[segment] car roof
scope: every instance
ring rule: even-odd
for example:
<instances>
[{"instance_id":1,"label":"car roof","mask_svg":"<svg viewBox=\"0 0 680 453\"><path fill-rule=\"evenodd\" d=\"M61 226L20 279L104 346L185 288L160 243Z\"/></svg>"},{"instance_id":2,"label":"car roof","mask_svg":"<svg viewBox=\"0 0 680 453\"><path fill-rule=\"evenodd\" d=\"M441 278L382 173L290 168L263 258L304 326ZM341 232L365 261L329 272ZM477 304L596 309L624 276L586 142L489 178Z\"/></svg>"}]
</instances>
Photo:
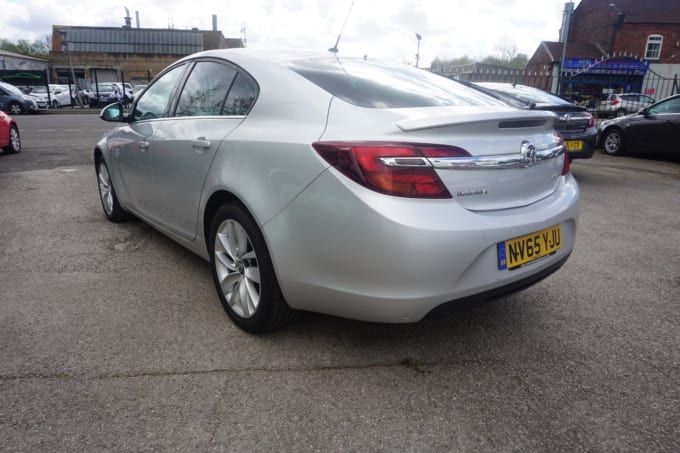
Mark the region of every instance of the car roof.
<instances>
[{"instance_id":1,"label":"car roof","mask_svg":"<svg viewBox=\"0 0 680 453\"><path fill-rule=\"evenodd\" d=\"M241 48L232 48L228 49L219 49L204 51L184 57L181 61L189 60L200 57L214 57L228 60L238 65L248 66L250 64L260 65L264 64L269 65L278 65L284 67L291 63L302 60L333 61L352 61L365 60L364 56L341 56L335 53L304 49L263 49ZM374 59L368 61L390 64L397 64L386 60Z\"/></svg>"}]
</instances>

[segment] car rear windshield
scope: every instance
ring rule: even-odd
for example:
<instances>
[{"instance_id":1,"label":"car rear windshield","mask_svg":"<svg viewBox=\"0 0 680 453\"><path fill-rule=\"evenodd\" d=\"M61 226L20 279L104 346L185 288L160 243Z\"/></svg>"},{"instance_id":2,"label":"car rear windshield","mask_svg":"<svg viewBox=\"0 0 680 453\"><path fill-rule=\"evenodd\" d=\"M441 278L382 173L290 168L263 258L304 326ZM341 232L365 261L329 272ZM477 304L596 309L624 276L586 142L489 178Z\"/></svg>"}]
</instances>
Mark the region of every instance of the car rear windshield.
<instances>
[{"instance_id":1,"label":"car rear windshield","mask_svg":"<svg viewBox=\"0 0 680 453\"><path fill-rule=\"evenodd\" d=\"M444 77L433 74L425 70L395 64L357 59L340 59L331 57L326 59L308 59L289 62L288 67L333 95L355 105L370 108L399 108L468 105L503 105L499 101Z\"/></svg>"},{"instance_id":2,"label":"car rear windshield","mask_svg":"<svg viewBox=\"0 0 680 453\"><path fill-rule=\"evenodd\" d=\"M556 105L571 105L569 101L539 89L522 85L495 83L479 83L478 86L495 91L503 95L508 96L520 102L526 106L531 104Z\"/></svg>"}]
</instances>

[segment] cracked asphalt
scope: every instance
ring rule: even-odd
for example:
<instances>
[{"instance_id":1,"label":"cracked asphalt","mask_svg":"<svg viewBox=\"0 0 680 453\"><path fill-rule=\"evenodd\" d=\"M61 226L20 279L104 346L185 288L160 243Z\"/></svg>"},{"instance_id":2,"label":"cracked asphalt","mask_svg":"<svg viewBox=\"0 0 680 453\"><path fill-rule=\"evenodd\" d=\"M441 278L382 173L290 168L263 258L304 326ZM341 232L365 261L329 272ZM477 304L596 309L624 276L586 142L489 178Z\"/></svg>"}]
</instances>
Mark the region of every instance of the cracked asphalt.
<instances>
[{"instance_id":1,"label":"cracked asphalt","mask_svg":"<svg viewBox=\"0 0 680 453\"><path fill-rule=\"evenodd\" d=\"M680 159L602 156L571 165L582 191L582 213L576 249L562 270L527 290L491 304L455 309L412 325L371 324L306 313L286 329L264 336L248 336L229 322L214 291L207 264L139 221L116 225L106 222L98 198L91 154L94 143L109 126L95 115L51 113L18 117L25 151L17 155L0 155L0 450L7 451L493 451L611 451L680 452Z\"/></svg>"}]
</instances>

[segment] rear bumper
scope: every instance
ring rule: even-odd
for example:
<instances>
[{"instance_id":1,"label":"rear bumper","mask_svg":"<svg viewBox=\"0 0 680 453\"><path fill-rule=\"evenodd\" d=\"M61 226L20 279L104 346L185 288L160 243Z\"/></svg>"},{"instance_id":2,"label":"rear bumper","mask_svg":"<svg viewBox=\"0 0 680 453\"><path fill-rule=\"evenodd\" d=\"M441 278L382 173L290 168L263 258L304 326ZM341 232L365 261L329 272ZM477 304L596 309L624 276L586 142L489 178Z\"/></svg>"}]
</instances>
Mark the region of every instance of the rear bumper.
<instances>
[{"instance_id":1,"label":"rear bumper","mask_svg":"<svg viewBox=\"0 0 680 453\"><path fill-rule=\"evenodd\" d=\"M584 159L592 157L596 148L598 132L596 128L592 127L585 131L579 132L559 131L565 141L572 140L577 140L582 142L582 149L577 151L573 150L568 150L568 154L571 159Z\"/></svg>"},{"instance_id":2,"label":"rear bumper","mask_svg":"<svg viewBox=\"0 0 680 453\"><path fill-rule=\"evenodd\" d=\"M450 309L458 309L463 307L481 304L498 300L528 288L548 277L560 269L566 262L571 254L569 253L556 262L544 269L521 280L471 296L461 298L435 307L426 317L436 316Z\"/></svg>"},{"instance_id":3,"label":"rear bumper","mask_svg":"<svg viewBox=\"0 0 680 453\"><path fill-rule=\"evenodd\" d=\"M567 259L574 247L579 208L579 189L573 177L566 176L552 195L529 206L499 211L477 212L464 209L454 200L417 200L385 196L352 185L329 170L322 175L263 229L283 294L292 308L375 322L401 323L418 321L438 306L454 301L490 300L538 282L559 268ZM554 254L529 265L512 271L499 269L497 246L500 242L560 224L562 234L562 247Z\"/></svg>"}]
</instances>

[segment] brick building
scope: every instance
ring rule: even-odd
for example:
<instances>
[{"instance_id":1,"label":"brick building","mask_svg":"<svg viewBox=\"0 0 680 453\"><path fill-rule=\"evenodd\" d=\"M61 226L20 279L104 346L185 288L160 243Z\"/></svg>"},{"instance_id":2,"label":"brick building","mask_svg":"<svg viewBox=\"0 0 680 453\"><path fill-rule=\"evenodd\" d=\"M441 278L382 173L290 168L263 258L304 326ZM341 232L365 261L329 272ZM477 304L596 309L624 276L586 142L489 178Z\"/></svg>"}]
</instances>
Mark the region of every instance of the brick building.
<instances>
[{"instance_id":1,"label":"brick building","mask_svg":"<svg viewBox=\"0 0 680 453\"><path fill-rule=\"evenodd\" d=\"M180 58L199 51L223 48L244 47L240 38L225 38L221 31L217 30L217 19L213 15L213 30L200 30L196 28L189 30L159 29L132 27L128 17L125 25L121 27L95 27L54 25L52 35L52 51L49 57L51 72L51 79L59 83L68 83L74 76L81 89L94 82L121 81L136 83L144 83L170 64Z\"/></svg>"},{"instance_id":2,"label":"brick building","mask_svg":"<svg viewBox=\"0 0 680 453\"><path fill-rule=\"evenodd\" d=\"M542 42L528 63L527 69L549 71L553 76L552 90L565 96L576 97L597 98L611 92L645 92L659 99L679 91L677 78L680 73L680 0L582 0L574 10L572 2L565 4L565 14L559 42Z\"/></svg>"}]
</instances>

